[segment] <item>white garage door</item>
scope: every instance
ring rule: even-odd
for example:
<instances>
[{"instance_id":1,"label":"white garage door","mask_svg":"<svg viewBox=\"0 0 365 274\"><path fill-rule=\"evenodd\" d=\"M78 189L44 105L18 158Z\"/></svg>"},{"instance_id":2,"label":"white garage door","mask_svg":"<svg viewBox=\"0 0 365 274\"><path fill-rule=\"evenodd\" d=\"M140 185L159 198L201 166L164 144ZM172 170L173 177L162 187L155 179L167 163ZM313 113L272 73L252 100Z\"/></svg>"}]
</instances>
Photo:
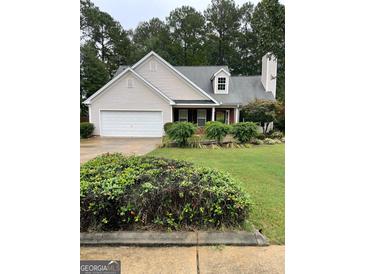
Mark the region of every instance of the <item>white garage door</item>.
<instances>
[{"instance_id":1,"label":"white garage door","mask_svg":"<svg viewBox=\"0 0 365 274\"><path fill-rule=\"evenodd\" d=\"M101 129L101 136L137 137L162 137L163 132L162 111L101 111L100 115Z\"/></svg>"}]
</instances>

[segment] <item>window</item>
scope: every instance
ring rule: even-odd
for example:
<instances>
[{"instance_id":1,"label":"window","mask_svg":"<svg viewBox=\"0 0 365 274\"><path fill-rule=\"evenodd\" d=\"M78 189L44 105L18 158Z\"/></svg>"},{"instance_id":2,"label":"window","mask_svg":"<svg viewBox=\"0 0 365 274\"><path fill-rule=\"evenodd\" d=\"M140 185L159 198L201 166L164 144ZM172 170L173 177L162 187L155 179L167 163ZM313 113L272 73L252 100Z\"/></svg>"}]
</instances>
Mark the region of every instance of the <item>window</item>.
<instances>
[{"instance_id":1,"label":"window","mask_svg":"<svg viewBox=\"0 0 365 274\"><path fill-rule=\"evenodd\" d=\"M129 88L133 88L134 86L134 82L132 78L128 78L130 79L127 79L127 87Z\"/></svg>"},{"instance_id":2,"label":"window","mask_svg":"<svg viewBox=\"0 0 365 274\"><path fill-rule=\"evenodd\" d=\"M181 122L186 121L187 123L188 119L188 110L186 109L179 109L179 121Z\"/></svg>"},{"instance_id":3,"label":"window","mask_svg":"<svg viewBox=\"0 0 365 274\"><path fill-rule=\"evenodd\" d=\"M199 127L201 127L205 126L206 120L206 109L198 109L197 112L197 123Z\"/></svg>"},{"instance_id":4,"label":"window","mask_svg":"<svg viewBox=\"0 0 365 274\"><path fill-rule=\"evenodd\" d=\"M156 72L157 70L157 65L155 61L150 61L150 71L152 72Z\"/></svg>"},{"instance_id":5,"label":"window","mask_svg":"<svg viewBox=\"0 0 365 274\"><path fill-rule=\"evenodd\" d=\"M217 92L225 92L226 90L226 78L224 77L219 77L218 79Z\"/></svg>"}]
</instances>

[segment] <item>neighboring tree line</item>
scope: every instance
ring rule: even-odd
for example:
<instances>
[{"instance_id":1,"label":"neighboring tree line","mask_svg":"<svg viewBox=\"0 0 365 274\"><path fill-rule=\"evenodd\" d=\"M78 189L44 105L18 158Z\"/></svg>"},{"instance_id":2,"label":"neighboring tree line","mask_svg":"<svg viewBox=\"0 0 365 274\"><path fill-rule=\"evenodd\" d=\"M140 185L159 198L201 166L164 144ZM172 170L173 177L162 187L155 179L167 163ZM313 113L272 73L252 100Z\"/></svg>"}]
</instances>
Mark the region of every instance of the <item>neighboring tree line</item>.
<instances>
[{"instance_id":1,"label":"neighboring tree line","mask_svg":"<svg viewBox=\"0 0 365 274\"><path fill-rule=\"evenodd\" d=\"M261 58L266 52L271 52L277 56L278 62L277 96L280 101L284 101L285 89L284 79L285 75L285 7L276 0L263 0L255 6L249 2L238 7L233 0L213 0L203 14L189 6L183 6L172 11L165 21L156 18L140 23L135 30L126 30L106 12L101 11L89 0L81 0L80 35L81 42L80 71L80 96L81 100L91 95L106 83L114 74L120 65L133 64L149 52L153 50L173 65L228 65L232 73L238 75L256 75L261 74ZM86 114L87 110L81 103L81 114Z\"/></svg>"}]
</instances>

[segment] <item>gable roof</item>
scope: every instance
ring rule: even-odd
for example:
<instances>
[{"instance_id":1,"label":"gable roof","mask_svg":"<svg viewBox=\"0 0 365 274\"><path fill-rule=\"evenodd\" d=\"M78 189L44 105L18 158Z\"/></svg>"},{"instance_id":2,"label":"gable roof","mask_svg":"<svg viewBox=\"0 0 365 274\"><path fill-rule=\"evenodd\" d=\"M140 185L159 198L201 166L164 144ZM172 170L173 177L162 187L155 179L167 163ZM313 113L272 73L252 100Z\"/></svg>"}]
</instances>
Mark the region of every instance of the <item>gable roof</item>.
<instances>
[{"instance_id":1,"label":"gable roof","mask_svg":"<svg viewBox=\"0 0 365 274\"><path fill-rule=\"evenodd\" d=\"M214 73L210 79L211 80L215 78L221 71L228 75L229 76L231 76L230 72L228 71L230 70L226 70L226 69L222 67L222 68L218 70L218 71Z\"/></svg>"},{"instance_id":2,"label":"gable roof","mask_svg":"<svg viewBox=\"0 0 365 274\"><path fill-rule=\"evenodd\" d=\"M113 78L106 84L91 96L84 101L83 103L87 105L91 103L96 97L105 91L105 90L119 79L128 72L130 72L143 82L143 83L154 91L165 100L172 105L176 103L164 94L164 93L147 81L130 67L126 67L128 68L123 68L120 73Z\"/></svg>"},{"instance_id":3,"label":"gable roof","mask_svg":"<svg viewBox=\"0 0 365 274\"><path fill-rule=\"evenodd\" d=\"M175 68L178 70L193 82L213 97L220 103L224 105L235 105L237 104L244 105L256 99L275 100L272 92L266 92L261 82L261 76L233 76L229 77L229 94L214 94L213 86L211 80L210 80L215 73L223 69L229 72L228 66L176 66Z\"/></svg>"},{"instance_id":4,"label":"gable roof","mask_svg":"<svg viewBox=\"0 0 365 274\"><path fill-rule=\"evenodd\" d=\"M155 57L161 62L165 65L176 74L185 81L191 86L195 89L214 102L214 104L218 104L218 103L215 98L202 89L187 77L173 66L169 63L166 61L156 53L153 51L152 51L146 55L140 60L135 64L132 66L132 70L136 68L147 60L150 56L154 56Z\"/></svg>"}]
</instances>

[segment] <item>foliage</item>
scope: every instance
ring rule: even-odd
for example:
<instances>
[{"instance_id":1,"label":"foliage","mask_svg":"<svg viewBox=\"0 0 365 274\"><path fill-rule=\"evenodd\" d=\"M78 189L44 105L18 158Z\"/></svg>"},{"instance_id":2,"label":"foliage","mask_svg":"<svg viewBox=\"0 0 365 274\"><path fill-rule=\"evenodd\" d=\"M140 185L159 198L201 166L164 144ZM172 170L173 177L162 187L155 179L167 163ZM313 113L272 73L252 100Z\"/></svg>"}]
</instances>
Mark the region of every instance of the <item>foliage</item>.
<instances>
[{"instance_id":1,"label":"foliage","mask_svg":"<svg viewBox=\"0 0 365 274\"><path fill-rule=\"evenodd\" d=\"M255 7L250 19L252 33L252 37L254 41L255 47L253 51L254 59L259 60L265 54L269 52L274 54L278 58L277 87L277 98L281 101L283 101L285 96L285 42L285 9L284 5L280 4L278 0L262 0ZM261 73L261 66L260 62L256 62L256 73Z\"/></svg>"},{"instance_id":2,"label":"foliage","mask_svg":"<svg viewBox=\"0 0 365 274\"><path fill-rule=\"evenodd\" d=\"M205 127L206 137L209 139L213 139L217 141L219 143L221 143L224 137L230 132L231 128L230 126L220 122L216 121L209 121L211 122L207 122Z\"/></svg>"},{"instance_id":3,"label":"foliage","mask_svg":"<svg viewBox=\"0 0 365 274\"><path fill-rule=\"evenodd\" d=\"M173 123L172 122L168 122L164 124L164 130L166 134L168 130L172 125Z\"/></svg>"},{"instance_id":4,"label":"foliage","mask_svg":"<svg viewBox=\"0 0 365 274\"><path fill-rule=\"evenodd\" d=\"M207 23L209 44L207 45L210 50L209 52L210 62L217 65L230 64L233 59L238 58L236 49L237 41L240 32L239 32L241 20L241 11L239 7L235 5L234 0L213 0L204 13Z\"/></svg>"},{"instance_id":5,"label":"foliage","mask_svg":"<svg viewBox=\"0 0 365 274\"><path fill-rule=\"evenodd\" d=\"M83 138L87 138L91 137L92 134L94 129L94 125L91 123L87 122L83 122L81 123L80 124L80 137Z\"/></svg>"},{"instance_id":6,"label":"foliage","mask_svg":"<svg viewBox=\"0 0 365 274\"><path fill-rule=\"evenodd\" d=\"M274 139L268 138L266 138L263 140L264 144L267 144L272 145L277 143Z\"/></svg>"},{"instance_id":7,"label":"foliage","mask_svg":"<svg viewBox=\"0 0 365 274\"><path fill-rule=\"evenodd\" d=\"M205 135L205 127L197 127L196 132L195 130L195 134L200 135Z\"/></svg>"},{"instance_id":8,"label":"foliage","mask_svg":"<svg viewBox=\"0 0 365 274\"><path fill-rule=\"evenodd\" d=\"M276 106L276 119L274 122L274 128L280 131L285 132L285 108L284 104L280 103L279 102Z\"/></svg>"},{"instance_id":9,"label":"foliage","mask_svg":"<svg viewBox=\"0 0 365 274\"><path fill-rule=\"evenodd\" d=\"M256 138L255 138L251 140L251 144L258 145L260 145L264 144L264 141L260 139Z\"/></svg>"},{"instance_id":10,"label":"foliage","mask_svg":"<svg viewBox=\"0 0 365 274\"><path fill-rule=\"evenodd\" d=\"M197 126L189 122L174 122L169 129L168 128L167 134L170 139L174 141L179 145L177 146L187 146L188 142L188 138L192 136L196 130Z\"/></svg>"},{"instance_id":11,"label":"foliage","mask_svg":"<svg viewBox=\"0 0 365 274\"><path fill-rule=\"evenodd\" d=\"M133 32L133 41L134 49L132 52L132 62L136 62L142 58L145 55L151 51L154 51L158 54L163 58L167 60L171 60L173 55L175 45L171 41L171 35L168 26L162 21L158 18L153 18L150 20L145 22L141 22Z\"/></svg>"},{"instance_id":12,"label":"foliage","mask_svg":"<svg viewBox=\"0 0 365 274\"><path fill-rule=\"evenodd\" d=\"M85 99L89 97L104 85L109 79L109 75L106 66L98 57L98 53L96 47L91 43L85 43L80 50L80 103L81 115L86 115L88 110L87 106L82 103Z\"/></svg>"},{"instance_id":13,"label":"foliage","mask_svg":"<svg viewBox=\"0 0 365 274\"><path fill-rule=\"evenodd\" d=\"M131 42L128 36L130 34L123 29L119 22L113 19L112 16L107 13L102 11L89 0L81 0L80 13L80 21L81 43L92 43L98 51L98 55L100 59L106 66L110 77L112 77L119 66L121 64L129 62L132 48L131 47Z\"/></svg>"},{"instance_id":14,"label":"foliage","mask_svg":"<svg viewBox=\"0 0 365 274\"><path fill-rule=\"evenodd\" d=\"M81 179L80 201L81 231L87 231L91 230L104 231L131 229L135 227L152 227L177 230L181 229L212 228L239 226L247 219L251 203L247 193L240 188L230 175L208 168L196 167L192 164L184 161L172 160L150 157L125 157L120 154L111 154L100 156L82 165L80 173Z\"/></svg>"},{"instance_id":15,"label":"foliage","mask_svg":"<svg viewBox=\"0 0 365 274\"><path fill-rule=\"evenodd\" d=\"M245 143L250 141L250 140L258 135L257 129L257 125L255 123L251 122L242 122L233 125L232 133L235 139L236 139L241 143Z\"/></svg>"},{"instance_id":16,"label":"foliage","mask_svg":"<svg viewBox=\"0 0 365 274\"><path fill-rule=\"evenodd\" d=\"M284 137L284 134L282 132L278 131L273 131L269 136L274 139L280 139Z\"/></svg>"},{"instance_id":17,"label":"foliage","mask_svg":"<svg viewBox=\"0 0 365 274\"><path fill-rule=\"evenodd\" d=\"M193 7L185 6L174 9L167 18L167 24L171 32L172 43L176 45L177 50L183 54L175 56L179 58L178 63L185 65L197 65L205 63L205 55L203 51L203 42L204 44L206 30L205 29L205 19L203 15L197 11Z\"/></svg>"},{"instance_id":18,"label":"foliage","mask_svg":"<svg viewBox=\"0 0 365 274\"><path fill-rule=\"evenodd\" d=\"M244 117L245 121L249 121L258 123L262 126L263 130L263 133L266 134L268 130L269 123L270 123L276 120L277 114L276 109L277 111L277 102L268 100L257 100L245 105L242 109L242 116Z\"/></svg>"}]
</instances>

